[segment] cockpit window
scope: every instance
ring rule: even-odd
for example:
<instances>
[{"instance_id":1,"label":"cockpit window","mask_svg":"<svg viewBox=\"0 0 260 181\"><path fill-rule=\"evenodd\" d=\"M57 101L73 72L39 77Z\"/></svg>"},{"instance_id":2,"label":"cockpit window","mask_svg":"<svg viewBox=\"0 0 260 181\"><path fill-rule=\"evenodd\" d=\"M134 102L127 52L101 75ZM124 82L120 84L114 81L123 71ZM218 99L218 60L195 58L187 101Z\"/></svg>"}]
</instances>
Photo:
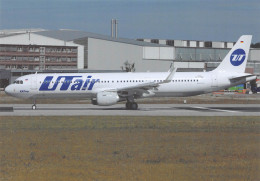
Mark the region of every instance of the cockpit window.
<instances>
[{"instance_id":1,"label":"cockpit window","mask_svg":"<svg viewBox=\"0 0 260 181\"><path fill-rule=\"evenodd\" d=\"M23 84L23 81L21 80L16 80L15 79L14 84Z\"/></svg>"}]
</instances>

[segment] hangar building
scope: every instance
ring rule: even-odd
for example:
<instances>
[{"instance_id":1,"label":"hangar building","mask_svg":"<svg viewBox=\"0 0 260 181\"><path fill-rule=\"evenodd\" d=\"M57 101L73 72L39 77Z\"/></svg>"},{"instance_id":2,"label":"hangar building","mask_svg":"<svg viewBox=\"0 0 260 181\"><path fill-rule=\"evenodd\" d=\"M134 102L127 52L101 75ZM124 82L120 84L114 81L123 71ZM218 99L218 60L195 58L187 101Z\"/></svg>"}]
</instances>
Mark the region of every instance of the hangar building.
<instances>
[{"instance_id":1,"label":"hangar building","mask_svg":"<svg viewBox=\"0 0 260 181\"><path fill-rule=\"evenodd\" d=\"M19 76L35 72L81 72L92 71L96 72L105 71L119 71L126 70L126 65L131 65L137 72L144 71L167 71L173 61L175 67L179 67L178 71L197 71L210 70L215 68L233 46L234 42L219 42L179 40L139 39L135 40L123 38L118 38L81 31L69 30L19 29L21 30L0 30L0 85L4 86L7 82L11 82ZM251 49L247 66L247 71L254 74L260 75L260 49Z\"/></svg>"},{"instance_id":2,"label":"hangar building","mask_svg":"<svg viewBox=\"0 0 260 181\"><path fill-rule=\"evenodd\" d=\"M120 70L126 61L135 63L136 71L144 71L148 70L153 71L167 70L169 66L169 62L162 62L156 66L153 66L156 60L173 60L173 47L128 39L120 38L113 38L109 36L100 35L86 32L70 30L56 30L52 31L40 30L30 31L7 34L2 33L0 36L0 67L6 69L41 70L72 69L108 70ZM159 54L154 54L154 51L159 52Z\"/></svg>"}]
</instances>

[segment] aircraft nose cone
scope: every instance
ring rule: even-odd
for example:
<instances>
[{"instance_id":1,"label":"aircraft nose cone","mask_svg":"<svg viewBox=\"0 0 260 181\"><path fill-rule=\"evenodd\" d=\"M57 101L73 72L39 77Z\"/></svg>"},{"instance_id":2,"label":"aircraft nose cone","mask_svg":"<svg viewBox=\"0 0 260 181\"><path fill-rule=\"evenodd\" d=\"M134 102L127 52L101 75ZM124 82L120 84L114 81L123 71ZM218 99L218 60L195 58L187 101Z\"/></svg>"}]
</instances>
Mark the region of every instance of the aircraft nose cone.
<instances>
[{"instance_id":1,"label":"aircraft nose cone","mask_svg":"<svg viewBox=\"0 0 260 181\"><path fill-rule=\"evenodd\" d=\"M13 91L12 89L12 85L8 85L5 89L5 93L9 95L11 95Z\"/></svg>"}]
</instances>

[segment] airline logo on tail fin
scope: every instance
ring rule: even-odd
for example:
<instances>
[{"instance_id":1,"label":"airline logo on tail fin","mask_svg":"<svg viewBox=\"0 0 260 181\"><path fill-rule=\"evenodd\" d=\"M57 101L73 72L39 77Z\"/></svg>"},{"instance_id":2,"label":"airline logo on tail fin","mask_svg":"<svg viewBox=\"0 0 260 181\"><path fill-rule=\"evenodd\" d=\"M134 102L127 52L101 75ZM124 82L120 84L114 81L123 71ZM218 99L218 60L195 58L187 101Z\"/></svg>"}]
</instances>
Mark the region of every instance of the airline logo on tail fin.
<instances>
[{"instance_id":1,"label":"airline logo on tail fin","mask_svg":"<svg viewBox=\"0 0 260 181\"><path fill-rule=\"evenodd\" d=\"M244 50L242 49L237 49L231 54L230 59L230 61L233 66L237 66L241 65L244 61L246 57L246 54Z\"/></svg>"}]
</instances>

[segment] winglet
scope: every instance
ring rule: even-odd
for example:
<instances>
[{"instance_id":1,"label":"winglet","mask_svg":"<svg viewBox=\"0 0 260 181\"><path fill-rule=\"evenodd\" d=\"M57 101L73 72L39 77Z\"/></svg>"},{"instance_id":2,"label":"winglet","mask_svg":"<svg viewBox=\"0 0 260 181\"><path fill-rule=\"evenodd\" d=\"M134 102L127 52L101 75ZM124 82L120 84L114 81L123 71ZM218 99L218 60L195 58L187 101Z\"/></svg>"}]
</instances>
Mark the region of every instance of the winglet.
<instances>
[{"instance_id":1,"label":"winglet","mask_svg":"<svg viewBox=\"0 0 260 181\"><path fill-rule=\"evenodd\" d=\"M167 77L163 82L166 83L171 81L173 77L177 70L177 68L171 67L169 75Z\"/></svg>"}]
</instances>

